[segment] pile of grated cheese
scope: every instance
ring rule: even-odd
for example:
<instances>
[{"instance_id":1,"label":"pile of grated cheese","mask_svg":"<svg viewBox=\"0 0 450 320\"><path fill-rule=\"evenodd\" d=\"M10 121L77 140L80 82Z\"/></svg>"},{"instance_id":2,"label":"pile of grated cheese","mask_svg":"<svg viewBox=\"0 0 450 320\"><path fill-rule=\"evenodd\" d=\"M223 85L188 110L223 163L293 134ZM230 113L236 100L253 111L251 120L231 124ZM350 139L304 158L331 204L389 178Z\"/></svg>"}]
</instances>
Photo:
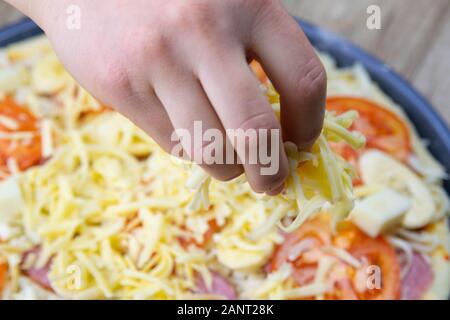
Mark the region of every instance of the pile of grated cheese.
<instances>
[{"instance_id":1,"label":"pile of grated cheese","mask_svg":"<svg viewBox=\"0 0 450 320\"><path fill-rule=\"evenodd\" d=\"M277 245L283 241L282 231L291 231L324 207L331 211L336 219L343 219L352 207L353 201L351 182L354 170L328 149L328 141L344 140L356 147L362 146L364 138L347 130L356 114L351 113L338 117L327 113L323 134L310 152L297 152L290 144L286 144L291 166L291 175L287 184L287 192L283 196L269 197L254 193L246 182L241 179L226 183L213 181L199 169L189 170L191 166L166 154L147 135L118 113L106 110L65 72L45 38L37 38L0 51L0 95L10 95L19 103L29 108L40 120L44 164L21 172L11 163L12 178L20 188L22 208L18 214L0 222L0 256L7 259L10 279L3 294L6 299L28 298L111 299L158 299L217 298L214 294L198 293L198 277L209 287L216 272L227 278L236 289L239 297L263 299L321 295L326 291L325 274L328 268L325 260L315 283L309 287L297 288L290 277L291 269L286 266L267 276L263 270ZM51 267L48 276L55 294L40 289L21 273L20 264L24 253L38 246L41 252L25 263L41 269L51 260ZM265 89L275 111L279 115L279 99L272 86ZM212 220L218 227L209 244L203 244L205 234L210 228ZM340 253L342 259L349 256Z\"/></svg>"},{"instance_id":2,"label":"pile of grated cheese","mask_svg":"<svg viewBox=\"0 0 450 320\"><path fill-rule=\"evenodd\" d=\"M42 268L51 260L49 279L56 295L66 298L170 299L195 296L199 275L208 287L212 281L212 269L236 281L232 284L240 290L236 277L241 273L267 281L260 270L269 260L276 245L283 240L278 226L288 231L296 229L300 224L322 208L326 202L344 207L341 211L342 218L352 207L351 169L329 150L327 139L344 139L362 146L363 139L347 131L353 114L345 118L328 115L324 132L311 153L299 153L287 144L292 173L285 197L257 196L243 180L224 183L212 181L201 172L191 176L186 164L165 154L148 136L122 116L112 111L101 112L102 106L84 90L66 73L44 38L38 38L9 48L2 52L4 64L0 72L0 90L28 108L40 119L43 157L48 161L25 172L13 171L21 191L23 207L20 213L9 220L0 245L0 252L7 257L11 278L6 295L12 298L23 290L19 263L24 252L38 246L40 251L29 264L36 268ZM215 221L219 231L214 234L211 245L200 246L211 221ZM279 101L272 88L267 93L275 109L279 113ZM292 223L287 228L280 223L282 219ZM190 239L191 245L182 245L181 239Z\"/></svg>"}]
</instances>

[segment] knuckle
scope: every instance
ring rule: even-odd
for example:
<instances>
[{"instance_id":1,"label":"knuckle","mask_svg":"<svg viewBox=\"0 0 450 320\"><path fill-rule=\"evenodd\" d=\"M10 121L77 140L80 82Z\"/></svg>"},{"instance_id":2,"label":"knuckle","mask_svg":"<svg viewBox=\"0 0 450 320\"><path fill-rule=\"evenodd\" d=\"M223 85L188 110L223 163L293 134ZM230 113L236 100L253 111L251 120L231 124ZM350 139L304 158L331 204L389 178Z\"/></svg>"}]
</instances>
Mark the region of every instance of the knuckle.
<instances>
[{"instance_id":1,"label":"knuckle","mask_svg":"<svg viewBox=\"0 0 450 320\"><path fill-rule=\"evenodd\" d=\"M234 144L236 151L242 161L250 163L259 157L257 156L265 150L266 152L275 144L280 143L281 132L280 125L273 114L265 112L253 115L244 120L235 133Z\"/></svg>"},{"instance_id":2,"label":"knuckle","mask_svg":"<svg viewBox=\"0 0 450 320\"><path fill-rule=\"evenodd\" d=\"M153 30L149 30L145 28L145 29L136 31L136 32L128 37L128 40L125 46L125 57L132 57L136 60L136 64L140 66L144 64L148 67L148 62L153 62L158 63L162 57L167 54L168 48L167 42L164 34L157 29Z\"/></svg>"},{"instance_id":3,"label":"knuckle","mask_svg":"<svg viewBox=\"0 0 450 320\"><path fill-rule=\"evenodd\" d=\"M162 33L158 33L154 32L155 33L150 33L148 39L142 43L141 48L144 55L151 59L158 59L168 53L168 47L167 42L165 38Z\"/></svg>"},{"instance_id":4,"label":"knuckle","mask_svg":"<svg viewBox=\"0 0 450 320\"><path fill-rule=\"evenodd\" d=\"M206 153L207 148L211 148L213 151L215 147L217 142L215 141L206 141L202 139L201 144L193 143L191 143L190 150L187 150L190 152L190 156L195 163L200 164L208 164L212 161L211 157L215 156L214 155L210 155Z\"/></svg>"},{"instance_id":5,"label":"knuckle","mask_svg":"<svg viewBox=\"0 0 450 320\"><path fill-rule=\"evenodd\" d=\"M286 17L286 13L281 4L279 0L251 0L250 3L246 3L256 10L256 18L255 23L253 27L256 30L266 23L270 22L274 23L274 22L278 24L280 20L285 19Z\"/></svg>"},{"instance_id":6,"label":"knuckle","mask_svg":"<svg viewBox=\"0 0 450 320\"><path fill-rule=\"evenodd\" d=\"M119 97L127 95L131 92L131 85L127 70L124 64L118 59L110 58L102 61L101 66L93 73L96 79L95 82L102 90L106 90Z\"/></svg>"},{"instance_id":7,"label":"knuckle","mask_svg":"<svg viewBox=\"0 0 450 320\"><path fill-rule=\"evenodd\" d=\"M241 123L238 128L245 131L250 130L255 130L257 131L262 129L266 129L270 130L275 129L280 129L280 126L274 115L268 112L262 112L247 116Z\"/></svg>"},{"instance_id":8,"label":"knuckle","mask_svg":"<svg viewBox=\"0 0 450 320\"><path fill-rule=\"evenodd\" d=\"M325 111L325 103L327 87L327 78L325 70L318 58L312 58L311 61L302 68L302 72L298 73L298 79L296 83L297 88L296 90L302 94L303 103L301 104L302 108L306 108L302 113L309 115L311 120L307 128L303 128L302 143L302 148L307 148L314 143L314 142L321 133Z\"/></svg>"},{"instance_id":9,"label":"knuckle","mask_svg":"<svg viewBox=\"0 0 450 320\"><path fill-rule=\"evenodd\" d=\"M214 21L216 21L213 8L211 1L199 0L187 0L183 1L179 1L177 5L171 6L168 20L169 25L174 28L174 31L179 30L179 28L188 28L192 30L203 30L212 25L214 25Z\"/></svg>"},{"instance_id":10,"label":"knuckle","mask_svg":"<svg viewBox=\"0 0 450 320\"><path fill-rule=\"evenodd\" d=\"M326 72L322 64L318 58L314 57L315 58L311 58L309 62L301 68L302 70L296 73L294 81L299 91L304 93L305 98L309 100L319 100L324 98L326 94L327 86L327 77Z\"/></svg>"}]
</instances>

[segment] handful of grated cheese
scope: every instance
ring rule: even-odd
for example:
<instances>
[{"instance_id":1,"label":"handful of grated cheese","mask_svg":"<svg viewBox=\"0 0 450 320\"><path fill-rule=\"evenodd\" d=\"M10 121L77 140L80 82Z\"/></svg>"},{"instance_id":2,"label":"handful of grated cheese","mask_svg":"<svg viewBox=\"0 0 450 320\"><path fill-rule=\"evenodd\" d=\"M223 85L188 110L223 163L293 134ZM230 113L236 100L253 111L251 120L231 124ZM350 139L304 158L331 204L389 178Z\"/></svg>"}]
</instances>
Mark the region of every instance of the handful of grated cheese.
<instances>
[{"instance_id":1,"label":"handful of grated cheese","mask_svg":"<svg viewBox=\"0 0 450 320\"><path fill-rule=\"evenodd\" d=\"M334 153L328 142L345 142L356 150L365 146L365 138L361 133L348 130L358 116L357 111L350 111L339 115L330 112L326 113L322 132L310 151L299 151L294 144L289 142L285 143L285 149L288 156L290 174L285 187L285 192L281 196L292 209L281 216L274 217L273 221L277 221L280 228L286 232L293 232L312 216L323 209L326 205L330 205L333 213L333 225L346 218L353 208L354 202L352 187L352 180L356 174L354 168L341 157ZM195 166L186 186L194 192L188 208L191 212L206 210L210 207L209 196L209 187L212 178L199 167ZM264 89L278 118L280 110L280 98L270 81ZM267 225L259 229L255 230L249 238L258 238L264 235ZM290 224L286 226L281 222L285 218L289 218Z\"/></svg>"}]
</instances>

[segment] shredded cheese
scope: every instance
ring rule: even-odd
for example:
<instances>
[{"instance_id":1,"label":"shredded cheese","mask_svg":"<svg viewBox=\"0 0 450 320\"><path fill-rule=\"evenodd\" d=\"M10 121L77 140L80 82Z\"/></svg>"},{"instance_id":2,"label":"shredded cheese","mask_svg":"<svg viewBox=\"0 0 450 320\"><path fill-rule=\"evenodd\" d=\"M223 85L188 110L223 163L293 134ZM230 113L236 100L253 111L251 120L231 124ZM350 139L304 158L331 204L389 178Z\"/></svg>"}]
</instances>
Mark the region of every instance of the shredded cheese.
<instances>
[{"instance_id":1,"label":"shredded cheese","mask_svg":"<svg viewBox=\"0 0 450 320\"><path fill-rule=\"evenodd\" d=\"M401 275L403 279L409 271L410 270L413 259L413 247L405 240L398 237L393 236L389 236L388 239L391 244L405 253L405 260L406 260L404 265L402 268Z\"/></svg>"},{"instance_id":2,"label":"shredded cheese","mask_svg":"<svg viewBox=\"0 0 450 320\"><path fill-rule=\"evenodd\" d=\"M8 95L25 106L40 119L43 164L21 172L14 159L9 159L7 168L0 169L0 180L12 174L18 178L24 203L23 211L9 223L0 226L0 255L8 258L9 280L3 295L7 298L124 299L142 299L221 298L222 294L197 292L198 278L202 278L208 290L213 287L214 277L213 270L219 270L236 289L239 297L258 299L323 298L330 289L330 271L335 263L344 263L357 268L361 263L346 251L330 247L320 262L312 284L300 287L292 280L292 266L286 265L269 274L263 271L277 245L283 242L283 231L292 232L317 212L326 209L333 214L335 223L345 218L353 204L352 178L354 174L353 168L330 150L329 142L344 141L356 149L364 144L364 137L349 130L357 115L356 111L338 115L327 113L322 134L309 152L299 152L293 144L285 144L290 166L290 174L283 196L271 197L254 193L243 177L227 183L215 182L200 168L174 159L163 152L147 135L118 113L103 110L103 106L83 89L64 71L46 39L42 38L0 50L7 65L0 70L0 98ZM330 81L329 90L331 94L362 94L392 105L372 84L364 69L357 67L338 71L330 60L325 57ZM25 253L38 246L40 251L26 260L26 267L43 268L50 260L51 266L48 275L54 294L38 288L22 273L20 264ZM424 234L411 233L406 230L392 235L396 246L429 253L439 244ZM418 171L432 184L444 175L442 169L423 151L414 162ZM0 139L22 143L31 142L36 132L20 132L12 120L1 116L0 125L14 132L0 132ZM280 117L280 102L274 86L262 86L276 115ZM438 186L434 194L440 210L436 218L449 210ZM308 248L308 242L293 246L289 259L293 261ZM369 194L370 190L359 189L357 197ZM215 225L214 235L210 235L211 225Z\"/></svg>"},{"instance_id":3,"label":"shredded cheese","mask_svg":"<svg viewBox=\"0 0 450 320\"><path fill-rule=\"evenodd\" d=\"M357 269L361 268L362 264L362 263L347 251L339 247L334 246L330 246L325 248L324 247L324 252L331 254L338 258L349 265Z\"/></svg>"},{"instance_id":4,"label":"shredded cheese","mask_svg":"<svg viewBox=\"0 0 450 320\"><path fill-rule=\"evenodd\" d=\"M46 159L50 157L53 153L54 149L53 148L53 141L51 129L52 124L50 120L46 119L41 122L41 127L42 147L42 158Z\"/></svg>"},{"instance_id":5,"label":"shredded cheese","mask_svg":"<svg viewBox=\"0 0 450 320\"><path fill-rule=\"evenodd\" d=\"M8 129L13 130L17 130L19 127L19 125L16 120L12 119L12 118L1 115L0 116L0 125L1 125Z\"/></svg>"},{"instance_id":6,"label":"shredded cheese","mask_svg":"<svg viewBox=\"0 0 450 320\"><path fill-rule=\"evenodd\" d=\"M355 118L354 112L341 115L339 118L327 113L323 132L313 149L312 153L298 152L296 146L291 143L286 143L286 150L289 158L290 170L290 177L286 187L288 196L286 202L291 202L288 206L295 204L296 217L288 227L280 223L279 227L286 232L291 232L297 229L303 223L316 213L323 209L327 202L332 203L334 215L334 223L342 220L347 217L353 207L353 200L351 178L351 173L331 150L328 143L327 138L333 141L345 141L355 148L361 148L365 142L365 138L357 132L351 132L347 129ZM189 206L189 211L197 211L209 208L208 191L211 178L197 166L186 185L195 191ZM305 194L305 187L308 183L308 179L322 185L322 188L310 188L316 190L316 194L309 197ZM309 171L324 171L325 181L318 181L317 174ZM302 166L306 163L311 163L313 168L303 172ZM309 178L313 173L317 176ZM279 219L284 218L280 215Z\"/></svg>"}]
</instances>

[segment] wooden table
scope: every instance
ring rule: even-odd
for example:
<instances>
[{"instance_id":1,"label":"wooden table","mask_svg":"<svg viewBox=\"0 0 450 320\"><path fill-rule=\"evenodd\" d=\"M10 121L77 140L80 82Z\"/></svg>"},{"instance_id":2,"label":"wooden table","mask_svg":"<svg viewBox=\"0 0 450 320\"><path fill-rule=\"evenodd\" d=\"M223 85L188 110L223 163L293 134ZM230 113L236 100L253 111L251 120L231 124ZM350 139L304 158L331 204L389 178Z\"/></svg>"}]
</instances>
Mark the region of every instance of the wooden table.
<instances>
[{"instance_id":1,"label":"wooden table","mask_svg":"<svg viewBox=\"0 0 450 320\"><path fill-rule=\"evenodd\" d=\"M429 99L450 124L450 0L317 0L283 0L290 12L325 28L346 36L365 49L371 52L389 64L407 79ZM368 6L373 4L378 5L381 10L382 30L368 30L366 23L368 17L367 10Z\"/></svg>"},{"instance_id":2,"label":"wooden table","mask_svg":"<svg viewBox=\"0 0 450 320\"><path fill-rule=\"evenodd\" d=\"M340 33L387 62L421 91L436 107L450 124L450 0L444 0L309 0L282 0L290 12L325 28ZM378 5L381 10L381 30L368 30L366 23L368 16L367 11L368 5ZM17 19L20 15L0 0L0 25Z\"/></svg>"}]
</instances>

